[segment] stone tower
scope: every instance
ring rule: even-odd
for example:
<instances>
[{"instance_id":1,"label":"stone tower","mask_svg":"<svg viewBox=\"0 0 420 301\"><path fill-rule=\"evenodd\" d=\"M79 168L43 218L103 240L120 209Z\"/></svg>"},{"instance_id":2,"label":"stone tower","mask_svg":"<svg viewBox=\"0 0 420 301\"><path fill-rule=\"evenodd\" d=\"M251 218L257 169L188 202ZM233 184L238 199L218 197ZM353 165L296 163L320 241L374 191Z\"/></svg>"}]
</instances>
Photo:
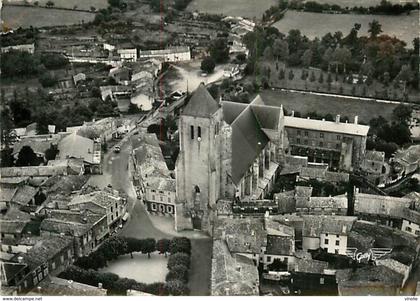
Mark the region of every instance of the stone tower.
<instances>
[{"instance_id":1,"label":"stone tower","mask_svg":"<svg viewBox=\"0 0 420 301\"><path fill-rule=\"evenodd\" d=\"M180 150L176 164L177 204L175 218L175 226L177 231L187 229L198 229L206 231L211 231L211 212L220 196L221 176L221 131L223 116L222 109L209 93L202 83L192 95L189 101L185 107L180 117L179 124L179 130Z\"/></svg>"}]
</instances>

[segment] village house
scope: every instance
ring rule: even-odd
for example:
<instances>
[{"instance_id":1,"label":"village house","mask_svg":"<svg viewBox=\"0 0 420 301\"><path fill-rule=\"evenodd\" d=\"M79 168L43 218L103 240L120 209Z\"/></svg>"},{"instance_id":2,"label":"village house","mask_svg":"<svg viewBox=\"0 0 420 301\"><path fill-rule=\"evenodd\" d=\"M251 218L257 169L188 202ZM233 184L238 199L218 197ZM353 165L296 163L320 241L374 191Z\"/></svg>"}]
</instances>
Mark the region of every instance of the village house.
<instances>
[{"instance_id":1,"label":"village house","mask_svg":"<svg viewBox=\"0 0 420 301\"><path fill-rule=\"evenodd\" d=\"M211 296L259 296L259 277L257 267L253 261L247 257L237 254L231 253L228 246L224 240L215 240L213 244L211 280Z\"/></svg>"},{"instance_id":2,"label":"village house","mask_svg":"<svg viewBox=\"0 0 420 301\"><path fill-rule=\"evenodd\" d=\"M12 51L17 51L26 52L30 54L34 54L35 50L35 44L33 43L29 44L13 45L11 46L1 47L1 53L6 53Z\"/></svg>"},{"instance_id":3,"label":"village house","mask_svg":"<svg viewBox=\"0 0 420 301\"><path fill-rule=\"evenodd\" d=\"M358 116L355 117L354 123L344 123L340 122L340 115L337 115L335 122L331 121L309 119L294 117L292 113L292 116L284 116L284 123L288 136L292 155L300 155L307 156L309 162L327 163L330 167L350 171L359 166L365 156L367 135L370 127L358 124Z\"/></svg>"},{"instance_id":4,"label":"village house","mask_svg":"<svg viewBox=\"0 0 420 301\"><path fill-rule=\"evenodd\" d=\"M75 256L86 256L109 234L109 230L106 217L105 215L97 214L86 211L82 211L60 210L55 209L51 210L47 210L46 217L41 223L40 228L40 233L43 237L63 235L74 237L74 244Z\"/></svg>"},{"instance_id":5,"label":"village house","mask_svg":"<svg viewBox=\"0 0 420 301\"><path fill-rule=\"evenodd\" d=\"M145 204L148 211L155 213L174 215L175 211L176 187L176 181L172 178L159 145L159 141L155 134L140 133L137 137L132 139L133 151L132 153L135 170L133 176L138 197L142 199Z\"/></svg>"},{"instance_id":6,"label":"village house","mask_svg":"<svg viewBox=\"0 0 420 301\"><path fill-rule=\"evenodd\" d=\"M384 196L361 193L355 188L354 197L354 214L358 216L361 219L374 222L392 227L401 229L402 231L411 232L411 230L418 230L418 224L411 224L411 220L417 221L414 219L416 215L414 212L411 216L409 212L413 201L408 198L403 198L388 196ZM404 223L404 217L406 218Z\"/></svg>"},{"instance_id":7,"label":"village house","mask_svg":"<svg viewBox=\"0 0 420 301\"><path fill-rule=\"evenodd\" d=\"M87 138L81 136L76 133L71 133L65 137L59 142L57 147L59 151L57 158L61 160L74 158L77 159L82 159L84 163L84 169L86 173L98 174L102 174L102 163L101 144L94 141L94 140Z\"/></svg>"},{"instance_id":8,"label":"village house","mask_svg":"<svg viewBox=\"0 0 420 301\"><path fill-rule=\"evenodd\" d=\"M311 250L324 249L327 253L345 255L347 250L347 244L348 236L353 224L357 219L356 217L344 216L309 215L303 215L302 243L302 247L304 251Z\"/></svg>"},{"instance_id":9,"label":"village house","mask_svg":"<svg viewBox=\"0 0 420 301\"><path fill-rule=\"evenodd\" d=\"M104 214L106 215L107 225L110 233L118 226L121 224L126 216L127 210L126 206L127 206L126 200L119 196L117 191L109 191L103 190L105 191L97 191L87 194L83 194L75 196L68 204L69 210L74 210L78 212L83 211L95 213L100 215Z\"/></svg>"},{"instance_id":10,"label":"village house","mask_svg":"<svg viewBox=\"0 0 420 301\"><path fill-rule=\"evenodd\" d=\"M165 62L173 62L190 61L191 59L191 52L189 47L171 47L171 48L160 50L144 50L139 52L139 58L142 59L154 59L161 60Z\"/></svg>"},{"instance_id":11,"label":"village house","mask_svg":"<svg viewBox=\"0 0 420 301\"><path fill-rule=\"evenodd\" d=\"M365 174L368 180L374 184L380 187L386 184L389 173L389 165L385 163L385 153L377 151L367 151L360 167L361 171Z\"/></svg>"},{"instance_id":12,"label":"village house","mask_svg":"<svg viewBox=\"0 0 420 301\"><path fill-rule=\"evenodd\" d=\"M135 48L132 48L128 49L118 49L117 52L120 57L121 60L124 61L133 62L137 61L138 56L137 53L137 49Z\"/></svg>"},{"instance_id":13,"label":"village house","mask_svg":"<svg viewBox=\"0 0 420 301\"><path fill-rule=\"evenodd\" d=\"M23 138L17 142L13 146L13 150L12 154L15 159L17 159L20 151L24 146L28 146L32 148L32 149L40 160L45 161L45 152L52 146L57 146L63 135L47 135L40 135L30 136Z\"/></svg>"},{"instance_id":14,"label":"village house","mask_svg":"<svg viewBox=\"0 0 420 301\"><path fill-rule=\"evenodd\" d=\"M26 295L29 296L87 296L107 296L107 290L102 288L99 284L98 286L93 286L81 283L52 276L49 276L43 280Z\"/></svg>"},{"instance_id":15,"label":"village house","mask_svg":"<svg viewBox=\"0 0 420 301\"><path fill-rule=\"evenodd\" d=\"M398 150L393 156L390 161L393 166L394 171L397 173L397 177L394 181L411 174L418 170L420 163L420 145L414 145L404 150Z\"/></svg>"}]
</instances>

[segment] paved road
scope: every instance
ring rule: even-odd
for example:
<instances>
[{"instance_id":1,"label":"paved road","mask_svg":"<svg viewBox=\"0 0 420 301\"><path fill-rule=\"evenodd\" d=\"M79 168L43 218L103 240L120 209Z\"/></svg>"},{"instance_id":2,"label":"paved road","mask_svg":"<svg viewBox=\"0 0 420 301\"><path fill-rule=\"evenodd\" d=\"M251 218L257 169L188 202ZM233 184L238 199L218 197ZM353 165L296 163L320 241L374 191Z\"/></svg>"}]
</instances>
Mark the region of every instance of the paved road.
<instances>
[{"instance_id":1,"label":"paved road","mask_svg":"<svg viewBox=\"0 0 420 301\"><path fill-rule=\"evenodd\" d=\"M212 240L204 235L200 233L192 231L184 233L176 233L169 227L172 227L171 222L168 218L160 217L155 217L148 214L142 202L136 198L136 195L129 177L128 162L131 150L131 146L128 139L122 141L120 153L116 154L110 150L104 157L103 175L95 175L90 178L89 183L100 187L104 187L111 183L114 189L125 191L128 196L128 209L130 213L130 217L126 224L118 235L137 238L153 238L157 239L164 238L171 238L177 235L181 236L184 235L191 238L192 246L192 262L191 266L189 287L193 296L197 295L204 296L210 294L211 261L212 249Z\"/></svg>"}]
</instances>

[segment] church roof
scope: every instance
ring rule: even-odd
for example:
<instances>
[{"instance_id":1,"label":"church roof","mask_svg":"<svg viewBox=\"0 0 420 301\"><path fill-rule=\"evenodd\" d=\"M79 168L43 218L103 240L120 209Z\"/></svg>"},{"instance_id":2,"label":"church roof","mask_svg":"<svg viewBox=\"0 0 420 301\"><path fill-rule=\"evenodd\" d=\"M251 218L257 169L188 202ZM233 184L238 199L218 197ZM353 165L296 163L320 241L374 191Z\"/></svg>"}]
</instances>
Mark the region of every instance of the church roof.
<instances>
[{"instance_id":1,"label":"church roof","mask_svg":"<svg viewBox=\"0 0 420 301\"><path fill-rule=\"evenodd\" d=\"M276 107L261 105L255 105L251 104L251 106L252 110L258 121L261 127L261 128L277 130L279 122L280 114L280 113L282 109L281 107Z\"/></svg>"},{"instance_id":2,"label":"church roof","mask_svg":"<svg viewBox=\"0 0 420 301\"><path fill-rule=\"evenodd\" d=\"M248 107L239 115L231 125L232 129L232 179L237 185L248 169L267 144L269 140L268 138L262 130L257 120L250 107Z\"/></svg>"},{"instance_id":3,"label":"church roof","mask_svg":"<svg viewBox=\"0 0 420 301\"><path fill-rule=\"evenodd\" d=\"M182 114L185 115L197 117L204 117L206 118L211 116L219 109L219 105L210 94L207 90L204 84L200 84L196 90L193 93L188 103L185 107Z\"/></svg>"},{"instance_id":4,"label":"church roof","mask_svg":"<svg viewBox=\"0 0 420 301\"><path fill-rule=\"evenodd\" d=\"M248 107L248 104L231 102L227 101L223 101L222 104L224 121L229 124L232 124L241 112Z\"/></svg>"}]
</instances>

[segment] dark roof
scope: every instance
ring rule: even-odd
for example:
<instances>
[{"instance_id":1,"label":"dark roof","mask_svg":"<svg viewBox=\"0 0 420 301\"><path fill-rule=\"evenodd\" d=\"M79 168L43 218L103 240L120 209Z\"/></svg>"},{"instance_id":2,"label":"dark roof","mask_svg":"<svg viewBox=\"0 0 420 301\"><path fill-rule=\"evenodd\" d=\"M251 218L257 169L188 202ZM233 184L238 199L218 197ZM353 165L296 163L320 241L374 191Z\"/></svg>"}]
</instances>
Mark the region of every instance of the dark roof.
<instances>
[{"instance_id":1,"label":"dark roof","mask_svg":"<svg viewBox=\"0 0 420 301\"><path fill-rule=\"evenodd\" d=\"M354 222L357 220L357 217L345 216L307 215L302 216L304 220L303 229L303 236L312 237L319 237L323 233L333 234L340 235L346 235L350 232Z\"/></svg>"},{"instance_id":2,"label":"dark roof","mask_svg":"<svg viewBox=\"0 0 420 301\"><path fill-rule=\"evenodd\" d=\"M237 185L251 165L267 144L269 140L263 131L262 131L258 122L250 107L248 107L241 113L231 125L232 129L232 178L234 183Z\"/></svg>"},{"instance_id":3,"label":"dark roof","mask_svg":"<svg viewBox=\"0 0 420 301\"><path fill-rule=\"evenodd\" d=\"M282 109L282 107L263 106L259 105L252 105L251 107L253 112L261 126L261 128L270 129L276 130L278 127L280 116Z\"/></svg>"},{"instance_id":4,"label":"dark roof","mask_svg":"<svg viewBox=\"0 0 420 301\"><path fill-rule=\"evenodd\" d=\"M2 264L4 268L5 276L8 281L12 279L19 273L24 269L25 269L27 265L25 264L10 262L4 262L0 263ZM5 286L8 284L6 283L2 284Z\"/></svg>"},{"instance_id":5,"label":"dark roof","mask_svg":"<svg viewBox=\"0 0 420 301\"><path fill-rule=\"evenodd\" d=\"M85 284L60 278L54 277L48 277L38 284L36 288L32 289L28 294L30 296L39 296L40 294L50 296L106 296L106 290L100 288L96 286L92 286ZM40 290L37 289L40 288Z\"/></svg>"},{"instance_id":6,"label":"dark roof","mask_svg":"<svg viewBox=\"0 0 420 301\"><path fill-rule=\"evenodd\" d=\"M233 123L240 113L248 107L248 104L223 101L222 103L223 113L223 117L226 123L231 124Z\"/></svg>"},{"instance_id":7,"label":"dark roof","mask_svg":"<svg viewBox=\"0 0 420 301\"><path fill-rule=\"evenodd\" d=\"M210 94L207 90L204 84L200 84L198 88L194 91L188 103L185 107L182 113L184 115L207 118L213 115L219 108L218 104Z\"/></svg>"},{"instance_id":8,"label":"dark roof","mask_svg":"<svg viewBox=\"0 0 420 301\"><path fill-rule=\"evenodd\" d=\"M295 265L295 272L309 273L314 274L324 274L324 270L328 268L328 262L315 260L310 259L296 258Z\"/></svg>"},{"instance_id":9,"label":"dark roof","mask_svg":"<svg viewBox=\"0 0 420 301\"><path fill-rule=\"evenodd\" d=\"M35 196L38 192L38 188L33 187L28 185L23 186L19 187L12 199L12 202L23 206L28 205L28 204Z\"/></svg>"},{"instance_id":10,"label":"dark roof","mask_svg":"<svg viewBox=\"0 0 420 301\"><path fill-rule=\"evenodd\" d=\"M296 202L294 194L295 194L294 190L290 190L290 191L283 192L275 194L274 195L274 200L276 200L277 201L279 213L291 213L296 212Z\"/></svg>"},{"instance_id":11,"label":"dark roof","mask_svg":"<svg viewBox=\"0 0 420 301\"><path fill-rule=\"evenodd\" d=\"M294 237L285 237L269 235L267 237L267 243L266 254L271 255L279 255L292 256L294 253Z\"/></svg>"}]
</instances>

